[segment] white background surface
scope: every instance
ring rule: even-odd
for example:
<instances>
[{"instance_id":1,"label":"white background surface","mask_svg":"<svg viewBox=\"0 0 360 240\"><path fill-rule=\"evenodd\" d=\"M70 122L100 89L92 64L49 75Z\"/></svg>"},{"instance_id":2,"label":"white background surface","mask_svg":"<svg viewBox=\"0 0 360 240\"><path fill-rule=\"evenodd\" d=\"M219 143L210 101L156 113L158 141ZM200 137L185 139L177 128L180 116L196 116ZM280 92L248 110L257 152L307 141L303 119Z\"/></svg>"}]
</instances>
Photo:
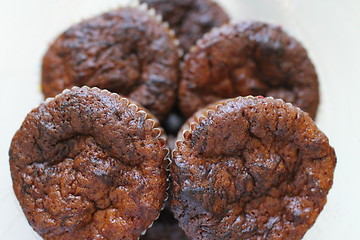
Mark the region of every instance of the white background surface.
<instances>
[{"instance_id":1,"label":"white background surface","mask_svg":"<svg viewBox=\"0 0 360 240\"><path fill-rule=\"evenodd\" d=\"M336 151L338 160L333 187L328 196L328 202L316 223L308 232L303 239L330 240L344 239L351 240L359 240L360 218L360 115L359 97L360 81L360 1L356 0L262 0L221 0L221 4L235 20L250 19L262 20L281 25L304 44L318 71L321 87L322 98L317 120L317 124L327 135ZM19 127L28 112L39 105L42 99L40 88L40 70L41 58L50 42L63 30L82 19L128 2L117 0L0 0L0 160L0 239L30 240L40 239L28 224L13 193L8 162L8 150L12 136Z\"/></svg>"}]
</instances>

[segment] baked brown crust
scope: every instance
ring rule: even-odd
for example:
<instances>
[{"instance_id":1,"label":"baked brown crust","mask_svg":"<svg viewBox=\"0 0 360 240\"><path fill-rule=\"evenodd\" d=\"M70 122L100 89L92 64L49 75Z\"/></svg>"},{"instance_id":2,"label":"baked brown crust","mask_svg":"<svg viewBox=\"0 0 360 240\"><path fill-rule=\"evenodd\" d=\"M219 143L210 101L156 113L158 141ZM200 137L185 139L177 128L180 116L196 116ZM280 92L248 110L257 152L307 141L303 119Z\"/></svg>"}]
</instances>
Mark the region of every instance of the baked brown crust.
<instances>
[{"instance_id":1,"label":"baked brown crust","mask_svg":"<svg viewBox=\"0 0 360 240\"><path fill-rule=\"evenodd\" d=\"M179 59L178 48L175 43L175 37L168 28L145 10L137 8L128 7L105 13L101 15L74 25L58 37L50 47L44 57L42 67L42 91L46 97L52 97L64 90L73 86L84 86L97 87L121 94L138 102L160 119L164 118L172 108L175 100L178 83L178 69Z\"/></svg>"},{"instance_id":2,"label":"baked brown crust","mask_svg":"<svg viewBox=\"0 0 360 240\"><path fill-rule=\"evenodd\" d=\"M177 148L173 153L173 160L171 168L172 186L172 210L186 234L193 239L300 239L313 224L326 202L326 196L332 184L336 158L333 148L329 145L327 137L318 129L312 119L304 112L288 103L270 98L240 97L211 105L195 114L185 125L177 143Z\"/></svg>"},{"instance_id":3,"label":"baked brown crust","mask_svg":"<svg viewBox=\"0 0 360 240\"><path fill-rule=\"evenodd\" d=\"M179 89L180 108L185 116L189 117L198 109L221 99L252 95L270 96L283 99L285 102L289 102L309 113L311 117L315 118L319 100L318 78L313 65L302 45L296 40L283 31L281 27L254 21L229 24L214 30L204 36L189 55L185 57Z\"/></svg>"},{"instance_id":4,"label":"baked brown crust","mask_svg":"<svg viewBox=\"0 0 360 240\"><path fill-rule=\"evenodd\" d=\"M189 50L202 35L210 31L213 27L220 26L230 21L229 18L225 11L215 2L210 0L140 0L140 2L145 3L156 10L160 14L162 15L164 20L167 21L175 32L180 42L180 46L184 52L188 52Z\"/></svg>"},{"instance_id":5,"label":"baked brown crust","mask_svg":"<svg viewBox=\"0 0 360 240\"><path fill-rule=\"evenodd\" d=\"M168 163L165 159L168 151L165 147L166 141L161 135L162 131L158 126L158 121L140 107L119 95L93 88L83 87L65 91L53 99L48 100L28 114L21 127L14 136L9 153L11 173L15 193L31 226L45 239L138 239L140 235L158 216L166 196L167 178L166 168Z\"/></svg>"}]
</instances>

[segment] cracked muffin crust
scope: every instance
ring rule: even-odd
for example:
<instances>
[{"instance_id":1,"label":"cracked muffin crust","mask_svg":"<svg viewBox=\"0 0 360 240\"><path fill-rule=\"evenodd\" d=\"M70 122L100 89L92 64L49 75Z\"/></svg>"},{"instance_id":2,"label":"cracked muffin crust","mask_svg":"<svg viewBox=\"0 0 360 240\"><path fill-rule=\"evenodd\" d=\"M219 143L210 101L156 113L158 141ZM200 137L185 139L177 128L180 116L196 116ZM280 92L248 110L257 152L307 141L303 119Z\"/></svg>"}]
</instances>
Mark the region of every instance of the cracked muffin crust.
<instances>
[{"instance_id":1,"label":"cracked muffin crust","mask_svg":"<svg viewBox=\"0 0 360 240\"><path fill-rule=\"evenodd\" d=\"M185 116L189 117L198 109L221 99L252 95L272 96L293 104L309 114L314 120L319 102L319 91L317 75L315 69L304 48L298 41L283 31L281 27L254 21L229 24L213 30L198 41L196 47L185 57L179 89L180 108Z\"/></svg>"},{"instance_id":2,"label":"cracked muffin crust","mask_svg":"<svg viewBox=\"0 0 360 240\"><path fill-rule=\"evenodd\" d=\"M28 114L21 127L14 136L9 153L11 173L14 191L30 224L38 234L47 239L138 239L140 235L158 216L165 198L167 185L167 156L166 141L156 119L140 107L119 95L95 88L84 87L80 88L75 87L71 90L67 90L53 99L49 99Z\"/></svg>"},{"instance_id":3,"label":"cracked muffin crust","mask_svg":"<svg viewBox=\"0 0 360 240\"><path fill-rule=\"evenodd\" d=\"M180 46L184 52L188 52L195 42L214 27L219 26L228 22L229 22L229 17L221 7L215 2L211 0L140 0L140 2L145 3L156 10L160 14L162 15L164 20L167 21L175 32L180 42Z\"/></svg>"},{"instance_id":4,"label":"cracked muffin crust","mask_svg":"<svg viewBox=\"0 0 360 240\"><path fill-rule=\"evenodd\" d=\"M333 148L329 145L327 137L317 127L308 114L284 101L271 98L239 97L211 105L197 113L187 121L179 135L177 146L173 153L173 161L171 166L172 188L172 209L181 226L188 236L193 239L300 239L313 224L326 202L326 196L332 184L336 158Z\"/></svg>"},{"instance_id":5,"label":"cracked muffin crust","mask_svg":"<svg viewBox=\"0 0 360 240\"><path fill-rule=\"evenodd\" d=\"M133 99L151 111L158 119L163 119L171 109L175 101L178 82L178 68L179 60L178 47L173 32L147 10L132 7L128 7L105 13L72 26L57 38L48 50L43 59L42 70L42 91L46 97L52 97L64 90L73 86L84 86L97 87L111 91Z\"/></svg>"}]
</instances>

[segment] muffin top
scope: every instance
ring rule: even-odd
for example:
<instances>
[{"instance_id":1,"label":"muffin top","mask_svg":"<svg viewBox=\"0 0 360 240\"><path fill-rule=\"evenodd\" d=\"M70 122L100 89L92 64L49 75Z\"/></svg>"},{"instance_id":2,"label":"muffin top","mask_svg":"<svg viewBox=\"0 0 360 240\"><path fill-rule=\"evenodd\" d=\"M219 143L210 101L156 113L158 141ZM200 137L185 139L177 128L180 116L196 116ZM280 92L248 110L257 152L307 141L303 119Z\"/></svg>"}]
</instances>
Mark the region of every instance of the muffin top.
<instances>
[{"instance_id":1,"label":"muffin top","mask_svg":"<svg viewBox=\"0 0 360 240\"><path fill-rule=\"evenodd\" d=\"M173 153L173 160L171 168L172 186L172 209L181 226L188 236L193 239L300 239L313 224L326 202L327 193L331 187L336 160L333 148L329 145L327 137L318 129L308 114L284 101L271 98L239 97L211 105L195 114L183 127L183 132L179 133L177 148Z\"/></svg>"},{"instance_id":2,"label":"muffin top","mask_svg":"<svg viewBox=\"0 0 360 240\"><path fill-rule=\"evenodd\" d=\"M143 3L147 3L151 7L155 8L157 12L162 15L164 20L167 21L175 32L180 42L180 46L184 52L188 52L195 42L214 27L219 26L228 22L229 18L223 9L215 2L211 0L139 0Z\"/></svg>"},{"instance_id":3,"label":"muffin top","mask_svg":"<svg viewBox=\"0 0 360 240\"><path fill-rule=\"evenodd\" d=\"M146 10L138 8L127 7L105 13L72 26L57 38L48 50L43 59L42 70L42 91L46 97L52 97L64 90L73 86L82 86L97 87L111 91L133 99L141 104L160 119L164 118L172 108L176 97L176 91L178 84L178 72L179 56L174 34L160 21Z\"/></svg>"},{"instance_id":4,"label":"muffin top","mask_svg":"<svg viewBox=\"0 0 360 240\"><path fill-rule=\"evenodd\" d=\"M252 95L272 96L291 103L309 113L311 117L315 118L319 100L318 78L313 65L304 48L298 41L283 31L281 27L254 21L248 21L235 24L229 24L213 30L199 41L196 46L185 58L179 90L180 107L185 116L189 117L200 108L221 99Z\"/></svg>"},{"instance_id":5,"label":"muffin top","mask_svg":"<svg viewBox=\"0 0 360 240\"><path fill-rule=\"evenodd\" d=\"M16 133L12 141L10 151L10 165L14 191L31 226L45 239L138 239L140 235L155 220L163 206L167 186L166 159L167 154L166 141L161 135L162 130L158 126L158 121L140 107L119 95L97 89L75 87L71 90L67 90L53 99L49 99L28 114L21 127Z\"/></svg>"}]
</instances>

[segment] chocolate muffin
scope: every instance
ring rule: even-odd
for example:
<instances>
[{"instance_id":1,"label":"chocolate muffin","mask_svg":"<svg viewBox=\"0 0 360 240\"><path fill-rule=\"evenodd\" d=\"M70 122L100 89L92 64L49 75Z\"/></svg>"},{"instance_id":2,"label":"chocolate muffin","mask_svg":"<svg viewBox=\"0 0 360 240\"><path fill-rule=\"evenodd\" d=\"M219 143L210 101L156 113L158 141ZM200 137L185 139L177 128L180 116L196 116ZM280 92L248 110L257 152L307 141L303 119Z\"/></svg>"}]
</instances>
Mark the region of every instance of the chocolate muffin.
<instances>
[{"instance_id":1,"label":"chocolate muffin","mask_svg":"<svg viewBox=\"0 0 360 240\"><path fill-rule=\"evenodd\" d=\"M44 57L42 67L42 91L46 97L52 97L64 90L73 86L84 86L97 87L121 94L137 101L159 118L163 119L171 109L175 101L178 82L178 74L179 54L174 33L146 9L140 8L128 7L105 13L101 15L74 25L58 37L50 47Z\"/></svg>"},{"instance_id":2,"label":"chocolate muffin","mask_svg":"<svg viewBox=\"0 0 360 240\"><path fill-rule=\"evenodd\" d=\"M221 7L217 3L210 0L140 0L141 3L145 3L154 8L158 13L162 15L164 20L167 21L175 32L180 42L180 45L184 52L187 52L203 34L211 30L212 28L229 22L229 17Z\"/></svg>"},{"instance_id":3,"label":"chocolate muffin","mask_svg":"<svg viewBox=\"0 0 360 240\"><path fill-rule=\"evenodd\" d=\"M270 96L283 99L285 102L289 102L309 113L311 117L315 118L319 101L319 94L318 79L314 67L303 46L296 40L283 31L281 27L259 22L249 22L230 24L214 30L204 36L197 44L193 51L186 56L182 71L182 78L180 82L179 93L180 107L184 115L189 116L202 107L225 98L232 98L240 96L257 95Z\"/></svg>"},{"instance_id":4,"label":"chocolate muffin","mask_svg":"<svg viewBox=\"0 0 360 240\"><path fill-rule=\"evenodd\" d=\"M327 137L317 127L308 114L288 103L271 98L239 97L211 105L200 111L186 123L177 143L177 148L173 153L173 162L171 167L172 185L172 209L181 226L188 236L193 239L301 239L305 233L314 223L326 202L326 196L332 185L334 168L336 164L336 158L333 148L329 145Z\"/></svg>"},{"instance_id":5,"label":"chocolate muffin","mask_svg":"<svg viewBox=\"0 0 360 240\"><path fill-rule=\"evenodd\" d=\"M166 141L156 119L134 103L113 93L95 88L84 87L80 88L75 87L71 90L67 90L53 99L49 99L28 114L20 129L16 133L12 141L9 153L11 173L15 193L30 224L44 239L138 239L143 231L147 229L158 216L166 196L167 178L167 156Z\"/></svg>"}]
</instances>

